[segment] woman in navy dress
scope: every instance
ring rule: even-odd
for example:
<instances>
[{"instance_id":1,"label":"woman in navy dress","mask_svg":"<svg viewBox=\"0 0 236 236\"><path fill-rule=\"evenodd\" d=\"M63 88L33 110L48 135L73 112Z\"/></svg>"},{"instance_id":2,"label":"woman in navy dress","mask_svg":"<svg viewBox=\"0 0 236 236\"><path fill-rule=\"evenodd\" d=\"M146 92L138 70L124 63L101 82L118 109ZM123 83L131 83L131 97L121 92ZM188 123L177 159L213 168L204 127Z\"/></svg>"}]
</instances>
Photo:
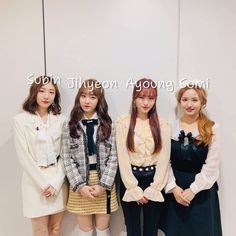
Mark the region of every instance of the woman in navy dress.
<instances>
[{"instance_id":1,"label":"woman in navy dress","mask_svg":"<svg viewBox=\"0 0 236 236\"><path fill-rule=\"evenodd\" d=\"M171 170L169 176L168 182L165 188L166 195L165 198L166 201L162 219L162 228L166 236L222 236L220 212L218 193L218 186L216 181L219 174L219 134L218 125L213 121L208 118L204 111L207 100L207 95L205 89L196 85L192 89L188 85L178 91L177 96L178 105L181 109L182 115L180 119L173 122L172 127L171 154Z\"/></svg>"}]
</instances>

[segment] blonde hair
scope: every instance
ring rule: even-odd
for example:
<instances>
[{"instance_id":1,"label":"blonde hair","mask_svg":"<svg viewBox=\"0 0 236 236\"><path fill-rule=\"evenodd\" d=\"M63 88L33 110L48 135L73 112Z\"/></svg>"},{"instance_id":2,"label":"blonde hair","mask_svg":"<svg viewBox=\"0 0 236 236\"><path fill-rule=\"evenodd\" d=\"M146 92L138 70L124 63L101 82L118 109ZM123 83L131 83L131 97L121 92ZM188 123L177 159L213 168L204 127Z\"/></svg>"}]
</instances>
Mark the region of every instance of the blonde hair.
<instances>
[{"instance_id":1,"label":"blonde hair","mask_svg":"<svg viewBox=\"0 0 236 236\"><path fill-rule=\"evenodd\" d=\"M212 127L214 126L215 122L208 118L207 114L205 113L203 109L206 105L207 101L207 93L205 89L201 87L197 86L195 86L192 88L190 88L186 86L187 87L182 88L177 92L176 97L179 105L181 101L181 99L183 95L187 90L191 89L195 90L198 95L202 106L199 112L198 125L199 135L197 138L198 142L197 140L198 145L202 144L204 145L208 145L211 143L213 134Z\"/></svg>"}]
</instances>

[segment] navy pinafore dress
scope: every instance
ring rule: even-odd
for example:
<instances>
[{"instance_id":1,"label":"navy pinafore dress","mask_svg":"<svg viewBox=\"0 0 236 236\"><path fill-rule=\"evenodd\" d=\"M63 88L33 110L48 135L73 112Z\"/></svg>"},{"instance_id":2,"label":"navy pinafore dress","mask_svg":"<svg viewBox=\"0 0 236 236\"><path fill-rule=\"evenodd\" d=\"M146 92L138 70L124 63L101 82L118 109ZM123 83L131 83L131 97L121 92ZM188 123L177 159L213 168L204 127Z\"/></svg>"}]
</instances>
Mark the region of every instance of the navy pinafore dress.
<instances>
[{"instance_id":1,"label":"navy pinafore dress","mask_svg":"<svg viewBox=\"0 0 236 236\"><path fill-rule=\"evenodd\" d=\"M218 186L216 182L210 189L201 191L196 194L189 207L184 206L176 202L173 194L166 194L164 208L162 217L161 228L165 233L166 236L222 236L221 221L218 194ZM192 132L185 135L184 131L180 131L178 140L171 140L171 164L177 185L184 189L188 188L195 179L195 175L201 171L207 157L208 151L208 146L201 145L197 145L195 138L192 137Z\"/></svg>"}]
</instances>

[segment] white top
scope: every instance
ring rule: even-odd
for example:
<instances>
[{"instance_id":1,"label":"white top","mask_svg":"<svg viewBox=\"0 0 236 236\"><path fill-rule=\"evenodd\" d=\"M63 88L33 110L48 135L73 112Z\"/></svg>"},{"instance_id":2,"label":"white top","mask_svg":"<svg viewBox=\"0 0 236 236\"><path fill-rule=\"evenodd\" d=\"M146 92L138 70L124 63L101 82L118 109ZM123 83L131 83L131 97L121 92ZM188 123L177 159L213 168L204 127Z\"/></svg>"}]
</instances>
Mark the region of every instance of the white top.
<instances>
[{"instance_id":1,"label":"white top","mask_svg":"<svg viewBox=\"0 0 236 236\"><path fill-rule=\"evenodd\" d=\"M53 138L49 128L50 128L52 114L50 113L48 114L46 123L44 123L42 119L38 113L36 113L38 118L36 124L37 135L36 138L36 151L37 165L41 167L47 167L51 165L55 165L57 162L56 157L57 159L57 156L53 142Z\"/></svg>"},{"instance_id":2,"label":"white top","mask_svg":"<svg viewBox=\"0 0 236 236\"><path fill-rule=\"evenodd\" d=\"M190 188L194 194L196 194L201 191L204 190L210 189L219 177L219 172L220 154L219 156L220 148L220 144L219 125L215 124L212 129L213 133L213 135L211 143L209 146L209 148L206 160L204 165L203 165L200 173L196 174L194 183L191 183ZM167 184L165 187L165 192L170 194L171 190L176 186L175 178L171 167L169 174L169 176ZM182 130L179 125L179 120L175 120L172 124L172 139L174 140L178 140L178 137L181 130ZM196 127L192 132L192 137L196 137L199 135L199 131Z\"/></svg>"}]
</instances>

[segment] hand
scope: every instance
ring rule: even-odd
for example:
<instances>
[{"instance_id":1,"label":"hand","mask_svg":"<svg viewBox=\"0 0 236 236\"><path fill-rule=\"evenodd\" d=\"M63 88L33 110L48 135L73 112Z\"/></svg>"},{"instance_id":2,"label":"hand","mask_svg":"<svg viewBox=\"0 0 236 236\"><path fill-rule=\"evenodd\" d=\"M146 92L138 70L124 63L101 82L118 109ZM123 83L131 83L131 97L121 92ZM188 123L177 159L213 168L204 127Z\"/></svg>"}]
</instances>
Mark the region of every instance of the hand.
<instances>
[{"instance_id":1,"label":"hand","mask_svg":"<svg viewBox=\"0 0 236 236\"><path fill-rule=\"evenodd\" d=\"M91 193L93 190L93 188L89 186L86 185L86 186L81 187L79 190L79 191L83 197L88 198L86 199L91 199L91 200L95 199L93 195Z\"/></svg>"},{"instance_id":2,"label":"hand","mask_svg":"<svg viewBox=\"0 0 236 236\"><path fill-rule=\"evenodd\" d=\"M148 203L148 199L147 198L143 196L143 197L136 202L139 204L144 204Z\"/></svg>"},{"instance_id":3,"label":"hand","mask_svg":"<svg viewBox=\"0 0 236 236\"><path fill-rule=\"evenodd\" d=\"M193 199L195 196L195 195L190 188L186 189L185 189L182 195L185 200L186 200L190 203Z\"/></svg>"},{"instance_id":4,"label":"hand","mask_svg":"<svg viewBox=\"0 0 236 236\"><path fill-rule=\"evenodd\" d=\"M42 195L46 197L47 198L51 196L54 196L56 191L51 185L49 185L47 186L41 190Z\"/></svg>"},{"instance_id":5,"label":"hand","mask_svg":"<svg viewBox=\"0 0 236 236\"><path fill-rule=\"evenodd\" d=\"M178 203L184 206L189 206L190 202L191 201L186 200L183 196L183 194L184 190L178 186L174 187L176 188L173 188L172 192L175 198Z\"/></svg>"},{"instance_id":6,"label":"hand","mask_svg":"<svg viewBox=\"0 0 236 236\"><path fill-rule=\"evenodd\" d=\"M90 187L94 188L93 189L93 191L91 191L91 194L95 197L101 196L105 191L105 188L100 185L95 185Z\"/></svg>"}]
</instances>

